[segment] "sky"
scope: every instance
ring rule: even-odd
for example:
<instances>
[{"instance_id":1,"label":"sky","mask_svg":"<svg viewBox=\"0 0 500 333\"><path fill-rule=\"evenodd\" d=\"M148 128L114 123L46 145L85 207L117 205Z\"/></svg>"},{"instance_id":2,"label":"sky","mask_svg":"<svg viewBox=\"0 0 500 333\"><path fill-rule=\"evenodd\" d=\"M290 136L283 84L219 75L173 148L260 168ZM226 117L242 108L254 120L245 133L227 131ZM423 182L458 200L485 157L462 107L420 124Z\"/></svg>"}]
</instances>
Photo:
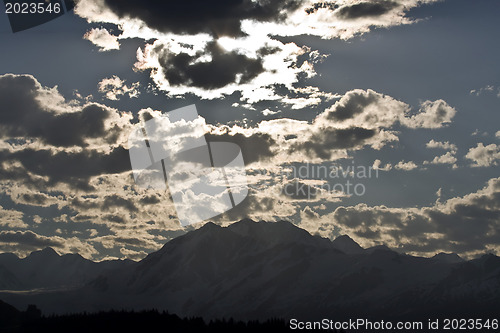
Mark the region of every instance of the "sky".
<instances>
[{"instance_id":1,"label":"sky","mask_svg":"<svg viewBox=\"0 0 500 333\"><path fill-rule=\"evenodd\" d=\"M232 142L240 146L246 167L249 195L238 206L209 220L225 225L246 217L265 221L288 220L311 233L332 239L346 233L364 247L384 244L400 252L427 257L439 252L455 252L468 259L488 252L500 254L500 133L499 122L500 88L498 0L416 0L262 1L258 0L159 2L152 1L80 0L73 11L31 29L13 33L6 13L0 13L0 251L25 255L48 246L61 253L77 253L94 260L117 258L140 259L172 239L209 221L182 226L168 190L142 188L135 183L130 162L128 137L137 123L195 103L206 140Z\"/></svg>"}]
</instances>

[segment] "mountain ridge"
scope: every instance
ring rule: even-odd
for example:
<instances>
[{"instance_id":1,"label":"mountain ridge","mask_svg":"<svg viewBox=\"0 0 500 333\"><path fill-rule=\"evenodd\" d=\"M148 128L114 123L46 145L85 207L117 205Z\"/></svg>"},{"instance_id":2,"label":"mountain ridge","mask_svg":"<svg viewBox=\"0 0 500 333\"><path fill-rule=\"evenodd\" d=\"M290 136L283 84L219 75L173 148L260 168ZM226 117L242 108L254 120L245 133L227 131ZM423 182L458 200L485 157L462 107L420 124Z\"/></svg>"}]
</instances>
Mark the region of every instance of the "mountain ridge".
<instances>
[{"instance_id":1,"label":"mountain ridge","mask_svg":"<svg viewBox=\"0 0 500 333\"><path fill-rule=\"evenodd\" d=\"M341 236L337 242L312 235L288 222L258 222L243 220L227 227L210 223L169 241L158 251L151 253L139 262L121 263L97 271L94 265L82 260L83 266L77 265L62 275L69 278L87 273L87 280L70 290L45 291L32 294L0 293L0 298L20 308L28 304L36 304L50 313L106 310L119 308L138 310L155 308L170 311L179 315L212 318L229 316L240 319L259 319L273 317L321 318L335 312L340 317L361 315L382 316L390 310L391 316L400 317L411 311L415 313L423 313L439 305L440 309L451 308L457 314L472 305L478 310L489 311L478 295L489 292L488 302L500 301L500 258L490 254L467 262L454 262L404 255L383 246L363 249L348 236ZM46 254L57 262L62 256L54 257L51 251L47 249ZM341 252L339 244L349 246ZM64 272L65 266L56 266Z\"/></svg>"},{"instance_id":2,"label":"mountain ridge","mask_svg":"<svg viewBox=\"0 0 500 333\"><path fill-rule=\"evenodd\" d=\"M376 250L396 251L383 244L377 245L367 248L362 247L348 235L340 235L331 240L320 236L310 234L307 230L301 228L290 222L284 220L280 220L275 222L255 221L248 218L232 223L227 226L221 226L215 223L209 221L199 228L178 236L168 241L158 250L149 254L158 252L169 243L194 232L202 230L212 229L210 230L227 229L233 231L238 234L242 235L244 229L239 226L251 224L257 226L266 224L267 226L282 225L289 227L298 232L303 236L308 236L319 239L326 244L331 243L334 248L347 254L361 253L364 251L372 252ZM6 260L23 260L37 256L55 257L76 256L96 263L105 262L128 261L137 261L127 258L94 261L86 258L77 253L71 253L59 254L53 247L48 246L40 250L33 251L24 258L20 258L15 254L10 252L0 253L0 263ZM454 262L462 262L467 261L455 253L447 253L441 252L427 258L442 260L450 260ZM285 239L281 238L279 242L296 241L301 239ZM480 256L489 255L496 256L491 253L485 253ZM344 252L342 249L346 245L353 248L349 249L344 248ZM138 260L139 262L145 259L147 256L142 259ZM262 240L266 238L259 238Z\"/></svg>"}]
</instances>

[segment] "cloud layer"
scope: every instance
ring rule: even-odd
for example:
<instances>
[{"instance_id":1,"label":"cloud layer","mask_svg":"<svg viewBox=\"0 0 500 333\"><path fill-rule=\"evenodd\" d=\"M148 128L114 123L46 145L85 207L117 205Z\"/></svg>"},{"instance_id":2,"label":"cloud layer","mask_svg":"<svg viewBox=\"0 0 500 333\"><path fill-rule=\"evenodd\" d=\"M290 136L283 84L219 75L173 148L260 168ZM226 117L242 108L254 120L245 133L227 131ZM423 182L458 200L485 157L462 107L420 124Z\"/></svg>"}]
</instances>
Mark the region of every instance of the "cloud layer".
<instances>
[{"instance_id":1,"label":"cloud layer","mask_svg":"<svg viewBox=\"0 0 500 333\"><path fill-rule=\"evenodd\" d=\"M116 49L119 45L118 39L141 38L148 42L138 54L136 69L149 71L154 83L169 95L182 95L189 93L205 98L218 98L240 91L245 99L255 99L258 95L252 91L266 89L270 100L276 100L275 86L281 84L291 91L300 76L312 77L315 73L313 61L299 61L298 55L306 53L315 58L317 51L299 47L293 42L283 43L277 37L312 35L324 38L340 38L347 39L367 32L376 27L387 27L415 22L405 14L410 9L436 0L418 0L370 1L348 0L329 2L314 0L301 1L293 0L264 1L260 0L224 1L209 1L191 0L180 3L147 1L80 0L74 12L92 23L113 23L123 32L118 36L113 36L106 29L94 28L84 36L104 50Z\"/></svg>"}]
</instances>

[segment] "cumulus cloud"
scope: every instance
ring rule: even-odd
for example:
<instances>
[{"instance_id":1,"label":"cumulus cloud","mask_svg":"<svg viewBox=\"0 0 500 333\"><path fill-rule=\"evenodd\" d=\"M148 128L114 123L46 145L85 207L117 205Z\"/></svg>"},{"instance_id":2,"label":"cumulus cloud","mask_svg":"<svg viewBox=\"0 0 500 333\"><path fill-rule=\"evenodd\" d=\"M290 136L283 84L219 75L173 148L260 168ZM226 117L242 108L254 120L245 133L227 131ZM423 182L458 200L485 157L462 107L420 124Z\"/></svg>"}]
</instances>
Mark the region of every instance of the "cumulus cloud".
<instances>
[{"instance_id":1,"label":"cumulus cloud","mask_svg":"<svg viewBox=\"0 0 500 333\"><path fill-rule=\"evenodd\" d=\"M359 149L365 146L370 146L375 149L379 149L390 142L399 140L396 133L390 129L398 120L403 117L409 108L406 104L372 90L354 90L347 93L332 106L317 116L311 124L299 122L280 120L271 121L267 123L261 122L260 128L273 128L278 135L294 134L301 133L296 137L285 141L290 147L289 152L292 156L298 153L312 160L321 160L338 158L346 155L346 150Z\"/></svg>"},{"instance_id":2,"label":"cumulus cloud","mask_svg":"<svg viewBox=\"0 0 500 333\"><path fill-rule=\"evenodd\" d=\"M99 47L99 51L104 52L102 51L117 50L120 48L120 44L118 41L118 37L110 34L108 30L104 28L94 28L85 33L83 38L90 41L95 45Z\"/></svg>"},{"instance_id":3,"label":"cumulus cloud","mask_svg":"<svg viewBox=\"0 0 500 333\"><path fill-rule=\"evenodd\" d=\"M123 134L122 130L129 122L130 116L100 104L92 103L80 106L70 102L65 102L64 98L59 94L56 87L51 89L44 87L31 75L21 75L5 74L0 77L0 98L3 102L0 106L0 137L5 138L20 138L24 140L31 138L39 139L46 144L59 147L69 147L74 146L87 147L97 140L101 141L101 144L108 145L116 143Z\"/></svg>"},{"instance_id":4,"label":"cumulus cloud","mask_svg":"<svg viewBox=\"0 0 500 333\"><path fill-rule=\"evenodd\" d=\"M394 128L398 125L413 127L415 123L414 117L428 117L429 111L426 105L435 103L425 101L423 109L415 115L410 116L410 106L389 96L370 90L357 89L348 92L330 107L321 112L312 122L308 122L285 118L260 121L256 127L224 126L217 127L211 126L209 137L212 140L219 138L245 146L245 150L253 152L244 152L245 161L249 163L267 160L276 165L286 161L291 162L295 161L299 162L307 160L315 162L338 159L347 157L349 151L370 147L380 149L388 144L399 141L398 133ZM418 127L436 128L442 124L431 117L434 121L427 121ZM406 170L413 167L412 163L398 165ZM441 106L441 101L435 102Z\"/></svg>"},{"instance_id":5,"label":"cumulus cloud","mask_svg":"<svg viewBox=\"0 0 500 333\"><path fill-rule=\"evenodd\" d=\"M473 167L488 167L493 165L497 165L498 161L500 158L500 146L495 144L491 144L486 146L482 143L478 143L476 147L470 148L468 152L465 157L470 160L474 162Z\"/></svg>"},{"instance_id":6,"label":"cumulus cloud","mask_svg":"<svg viewBox=\"0 0 500 333\"><path fill-rule=\"evenodd\" d=\"M443 155L434 157L434 159L429 163L434 164L451 164L455 166L453 167L458 167L454 164L457 162L457 158L453 155L456 153L449 151ZM428 164L426 163L424 162L424 164Z\"/></svg>"},{"instance_id":7,"label":"cumulus cloud","mask_svg":"<svg viewBox=\"0 0 500 333\"><path fill-rule=\"evenodd\" d=\"M0 166L0 175L4 179L15 180L29 185L34 188L41 188L62 183L72 187L86 190L90 189L89 182L91 177L109 173L120 173L130 170L128 152L124 147L132 115L93 102L81 105L76 101L66 101L56 88L43 87L32 75L21 75L5 74L0 77L0 97L2 101L0 108L0 138L3 139L0 154L2 162ZM37 196L25 199L42 205L43 197Z\"/></svg>"},{"instance_id":8,"label":"cumulus cloud","mask_svg":"<svg viewBox=\"0 0 500 333\"><path fill-rule=\"evenodd\" d=\"M396 100L389 96L378 93L370 89L366 90L357 89L348 92L336 103L317 118L319 120L326 123L335 123L345 128L348 127L378 128L383 127L387 128L392 126L397 121L403 118L409 109L408 105L402 102Z\"/></svg>"},{"instance_id":9,"label":"cumulus cloud","mask_svg":"<svg viewBox=\"0 0 500 333\"><path fill-rule=\"evenodd\" d=\"M347 150L356 150L368 146L379 149L389 142L398 140L397 135L389 129L398 119L390 115L397 114L403 116L408 105L372 91L365 92L360 90L348 93L332 107L323 112L311 123L285 118L261 121L256 127L248 128L233 126L211 127L209 136L209 140L222 139L240 144L243 148L245 162L250 163L267 160L276 165L286 161L317 161L347 157ZM365 95L370 95L373 100L365 105L356 103L358 98L363 99ZM350 114L339 116L345 109L358 108Z\"/></svg>"},{"instance_id":10,"label":"cumulus cloud","mask_svg":"<svg viewBox=\"0 0 500 333\"><path fill-rule=\"evenodd\" d=\"M118 173L125 172L130 170L130 162L128 152L123 147L119 147L108 153L104 153L94 150L85 150L80 152L74 153L64 151L56 152L49 150L43 150L25 149L13 152L0 151L0 157L2 161L18 163L17 169L21 171L19 175L18 181L24 180L27 183L31 183L30 174L38 175L44 178L44 184L47 186L54 186L58 184L63 183L71 187L83 190L89 190L92 188L89 184L90 178L96 176L109 173ZM32 186L39 186L39 182L34 182Z\"/></svg>"},{"instance_id":11,"label":"cumulus cloud","mask_svg":"<svg viewBox=\"0 0 500 333\"><path fill-rule=\"evenodd\" d=\"M443 100L431 101L426 101L421 104L418 112L410 117L410 106L389 96L378 93L370 89L366 90L355 89L346 93L343 97L324 113L317 117L325 121L335 122L344 127L351 126L358 126L366 128L378 128L383 127L388 128L398 122L402 125L411 128L439 128L451 122L456 112L455 109L450 106Z\"/></svg>"}]
</instances>

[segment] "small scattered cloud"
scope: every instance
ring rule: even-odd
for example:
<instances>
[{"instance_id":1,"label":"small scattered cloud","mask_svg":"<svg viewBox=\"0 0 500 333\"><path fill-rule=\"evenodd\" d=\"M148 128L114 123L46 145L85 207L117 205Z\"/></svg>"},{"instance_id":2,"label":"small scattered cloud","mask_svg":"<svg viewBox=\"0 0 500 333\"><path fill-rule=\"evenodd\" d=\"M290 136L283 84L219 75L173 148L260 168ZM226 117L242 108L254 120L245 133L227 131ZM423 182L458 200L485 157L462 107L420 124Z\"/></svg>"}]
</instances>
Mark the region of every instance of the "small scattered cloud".
<instances>
[{"instance_id":1,"label":"small scattered cloud","mask_svg":"<svg viewBox=\"0 0 500 333\"><path fill-rule=\"evenodd\" d=\"M447 141L445 142L436 141L432 139L426 144L426 148L433 149L442 149L448 151L444 154L439 156L435 156L433 160L429 161L424 161L423 165L424 164L449 164L453 166L453 168L457 168L456 162L457 162L456 154L458 150L457 146Z\"/></svg>"},{"instance_id":2,"label":"small scattered cloud","mask_svg":"<svg viewBox=\"0 0 500 333\"><path fill-rule=\"evenodd\" d=\"M261 113L265 116L272 116L280 113L281 112L280 110L274 111L271 110L267 108L268 109L263 110Z\"/></svg>"},{"instance_id":3,"label":"small scattered cloud","mask_svg":"<svg viewBox=\"0 0 500 333\"><path fill-rule=\"evenodd\" d=\"M407 127L414 128L425 128L434 129L443 127L450 124L452 120L456 113L455 109L447 104L444 100L437 100L435 101L426 101L422 103L418 114L412 116L408 119L404 119L404 123Z\"/></svg>"},{"instance_id":4,"label":"small scattered cloud","mask_svg":"<svg viewBox=\"0 0 500 333\"><path fill-rule=\"evenodd\" d=\"M23 220L24 215L22 212L15 210L4 209L1 205L0 208L0 227L3 229L10 228L23 229L28 227L28 226Z\"/></svg>"},{"instance_id":5,"label":"small scattered cloud","mask_svg":"<svg viewBox=\"0 0 500 333\"><path fill-rule=\"evenodd\" d=\"M471 136L478 136L487 137L489 135L488 132L479 130L480 129L475 129L471 134Z\"/></svg>"},{"instance_id":6,"label":"small scattered cloud","mask_svg":"<svg viewBox=\"0 0 500 333\"><path fill-rule=\"evenodd\" d=\"M475 96L479 96L485 94L496 94L496 96L500 98L500 87L496 87L492 85L488 85L486 86L478 89L474 89L470 91L470 94Z\"/></svg>"},{"instance_id":7,"label":"small scattered cloud","mask_svg":"<svg viewBox=\"0 0 500 333\"><path fill-rule=\"evenodd\" d=\"M457 158L455 156L455 152L449 151L443 155L434 157L435 158L431 161L430 162L430 164L451 164L455 168L457 167L455 163L457 162ZM428 164L429 162L425 160L424 164Z\"/></svg>"},{"instance_id":8,"label":"small scattered cloud","mask_svg":"<svg viewBox=\"0 0 500 333\"><path fill-rule=\"evenodd\" d=\"M85 33L83 38L90 41L95 45L99 47L99 51L101 52L113 50L117 50L121 47L117 36L110 34L108 30L104 28L94 28Z\"/></svg>"},{"instance_id":9,"label":"small scattered cloud","mask_svg":"<svg viewBox=\"0 0 500 333\"><path fill-rule=\"evenodd\" d=\"M136 251L123 247L121 248L120 249L120 253L126 258L128 258L132 260L140 260L146 257L147 255L148 254L144 251Z\"/></svg>"},{"instance_id":10,"label":"small scattered cloud","mask_svg":"<svg viewBox=\"0 0 500 333\"><path fill-rule=\"evenodd\" d=\"M426 144L427 149L428 148L433 149L437 148L438 149L450 150L448 151L456 152L457 150L457 146L447 141L445 142L436 141L433 139Z\"/></svg>"},{"instance_id":11,"label":"small scattered cloud","mask_svg":"<svg viewBox=\"0 0 500 333\"><path fill-rule=\"evenodd\" d=\"M105 78L98 83L98 88L99 92L104 93L106 98L110 100L119 100L121 96L127 96L130 98L137 98L140 93L138 89L140 84L139 82L132 83L129 87L125 84L125 80L120 79L118 76L114 75L113 77Z\"/></svg>"},{"instance_id":12,"label":"small scattered cloud","mask_svg":"<svg viewBox=\"0 0 500 333\"><path fill-rule=\"evenodd\" d=\"M411 161L406 162L404 161L400 161L395 165L395 169L407 171L410 171L415 169L419 167L417 165L415 162Z\"/></svg>"},{"instance_id":13,"label":"small scattered cloud","mask_svg":"<svg viewBox=\"0 0 500 333\"><path fill-rule=\"evenodd\" d=\"M90 258L97 253L96 249L90 244L75 237L68 237L64 238L60 236L44 236L29 230L24 231L0 231L0 251L5 252L10 252L22 257L26 256L33 251L43 249L47 247L52 247L60 253L78 253L84 257L91 259Z\"/></svg>"},{"instance_id":14,"label":"small scattered cloud","mask_svg":"<svg viewBox=\"0 0 500 333\"><path fill-rule=\"evenodd\" d=\"M372 168L375 170L390 171L392 168L392 164L388 163L383 167L381 167L382 163L381 160L377 159L373 162Z\"/></svg>"},{"instance_id":15,"label":"small scattered cloud","mask_svg":"<svg viewBox=\"0 0 500 333\"><path fill-rule=\"evenodd\" d=\"M443 188L439 188L436 192L437 200L438 201L441 199L443 190L441 189Z\"/></svg>"}]
</instances>

